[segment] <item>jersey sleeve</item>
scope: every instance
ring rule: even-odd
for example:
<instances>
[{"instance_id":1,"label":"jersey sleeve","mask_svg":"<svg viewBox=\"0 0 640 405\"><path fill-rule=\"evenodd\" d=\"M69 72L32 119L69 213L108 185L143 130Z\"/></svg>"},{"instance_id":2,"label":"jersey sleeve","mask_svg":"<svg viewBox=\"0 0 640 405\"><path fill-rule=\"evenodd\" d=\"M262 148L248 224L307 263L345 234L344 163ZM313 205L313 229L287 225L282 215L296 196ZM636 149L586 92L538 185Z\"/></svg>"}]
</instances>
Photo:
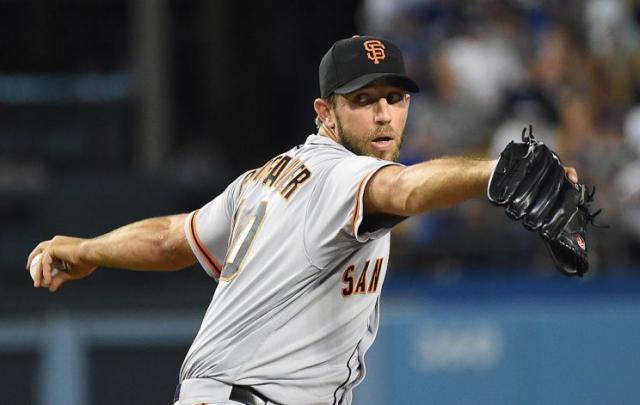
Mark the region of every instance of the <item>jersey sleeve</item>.
<instances>
[{"instance_id":1,"label":"jersey sleeve","mask_svg":"<svg viewBox=\"0 0 640 405\"><path fill-rule=\"evenodd\" d=\"M227 187L223 192L201 208L190 213L184 223L187 240L197 259L207 274L217 281L221 273L227 249L232 221L241 190L243 181L249 172L242 175Z\"/></svg>"},{"instance_id":2,"label":"jersey sleeve","mask_svg":"<svg viewBox=\"0 0 640 405\"><path fill-rule=\"evenodd\" d=\"M393 162L381 160L366 156L353 156L342 160L329 170L324 180L317 185L310 200L305 222L305 229L304 233L307 255L313 264L319 267L324 267L337 250L349 249L370 240L379 238L387 234L391 229L405 218L393 216L382 218L367 218L366 229L363 223L364 215L364 193L368 183L377 171L386 166L399 164Z\"/></svg>"}]
</instances>

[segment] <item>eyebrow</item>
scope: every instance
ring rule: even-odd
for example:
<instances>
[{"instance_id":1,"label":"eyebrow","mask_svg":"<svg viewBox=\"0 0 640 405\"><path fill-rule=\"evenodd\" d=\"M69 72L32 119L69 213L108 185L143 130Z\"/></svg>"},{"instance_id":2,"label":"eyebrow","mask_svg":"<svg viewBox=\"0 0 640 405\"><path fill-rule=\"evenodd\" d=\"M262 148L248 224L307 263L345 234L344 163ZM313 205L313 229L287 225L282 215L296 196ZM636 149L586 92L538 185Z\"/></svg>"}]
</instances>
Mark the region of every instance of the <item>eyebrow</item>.
<instances>
[{"instance_id":1,"label":"eyebrow","mask_svg":"<svg viewBox=\"0 0 640 405\"><path fill-rule=\"evenodd\" d=\"M393 85L387 85L389 86L385 86L384 85L385 89L382 88L382 86L366 86L364 87L347 94L344 96L355 95L363 91L367 91L381 92L383 93L388 91L393 92L407 93L408 92L401 87Z\"/></svg>"}]
</instances>

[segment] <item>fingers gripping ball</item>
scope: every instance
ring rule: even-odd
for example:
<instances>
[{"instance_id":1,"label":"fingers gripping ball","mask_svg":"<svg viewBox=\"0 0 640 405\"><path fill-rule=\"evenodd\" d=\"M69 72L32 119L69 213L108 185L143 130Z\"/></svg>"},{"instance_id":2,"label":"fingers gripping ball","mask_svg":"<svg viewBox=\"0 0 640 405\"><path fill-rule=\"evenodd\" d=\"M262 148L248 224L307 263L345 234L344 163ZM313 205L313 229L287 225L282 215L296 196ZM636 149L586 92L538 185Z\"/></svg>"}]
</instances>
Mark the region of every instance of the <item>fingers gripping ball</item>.
<instances>
[{"instance_id":1,"label":"fingers gripping ball","mask_svg":"<svg viewBox=\"0 0 640 405\"><path fill-rule=\"evenodd\" d=\"M591 214L589 205L593 200L594 192L589 193L584 184L575 184L567 178L564 167L556 155L544 145L533 138L530 126L528 137L523 130L523 143L511 142L502 153L489 182L488 197L493 204L504 207L508 217L517 221L521 220L525 228L531 231L537 231L545 243L556 266L561 273L570 276L582 276L588 269L586 230L588 223L595 225L592 219L601 211Z\"/></svg>"},{"instance_id":2,"label":"fingers gripping ball","mask_svg":"<svg viewBox=\"0 0 640 405\"><path fill-rule=\"evenodd\" d=\"M32 279L35 281L38 276L38 272L41 272L40 267L41 269L42 257L42 252L33 258L29 271ZM52 278L56 276L60 271L68 271L68 267L67 263L58 259L54 259L52 264L51 275ZM40 287L48 288L50 284L46 284L43 277L41 282Z\"/></svg>"}]
</instances>

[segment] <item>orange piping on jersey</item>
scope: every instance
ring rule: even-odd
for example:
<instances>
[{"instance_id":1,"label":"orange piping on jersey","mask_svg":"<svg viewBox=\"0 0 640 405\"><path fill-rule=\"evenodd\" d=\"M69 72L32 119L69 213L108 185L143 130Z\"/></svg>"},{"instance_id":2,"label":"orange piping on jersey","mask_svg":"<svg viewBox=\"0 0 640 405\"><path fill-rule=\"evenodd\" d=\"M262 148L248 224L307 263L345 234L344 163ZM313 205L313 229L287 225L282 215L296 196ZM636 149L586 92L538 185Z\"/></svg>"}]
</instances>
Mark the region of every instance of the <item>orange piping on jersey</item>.
<instances>
[{"instance_id":1,"label":"orange piping on jersey","mask_svg":"<svg viewBox=\"0 0 640 405\"><path fill-rule=\"evenodd\" d=\"M206 258L215 276L219 277L221 272L221 268L220 264L216 261L214 257L204 246L204 245L199 238L197 232L195 228L195 218L199 211L197 209L191 217L190 225L190 229L192 237L196 244L198 249L202 255Z\"/></svg>"},{"instance_id":2,"label":"orange piping on jersey","mask_svg":"<svg viewBox=\"0 0 640 405\"><path fill-rule=\"evenodd\" d=\"M240 192L241 194L248 181L255 173L257 169L252 169L254 170L249 171L245 177L242 181L240 185Z\"/></svg>"},{"instance_id":3,"label":"orange piping on jersey","mask_svg":"<svg viewBox=\"0 0 640 405\"><path fill-rule=\"evenodd\" d=\"M357 190L355 197L355 206L354 211L351 222L352 230L354 237L357 237L356 232L356 221L358 217L360 208L360 192L363 185L365 181L366 181L370 174L368 173L369 174L365 175L358 185ZM364 200L364 195L363 198Z\"/></svg>"}]
</instances>

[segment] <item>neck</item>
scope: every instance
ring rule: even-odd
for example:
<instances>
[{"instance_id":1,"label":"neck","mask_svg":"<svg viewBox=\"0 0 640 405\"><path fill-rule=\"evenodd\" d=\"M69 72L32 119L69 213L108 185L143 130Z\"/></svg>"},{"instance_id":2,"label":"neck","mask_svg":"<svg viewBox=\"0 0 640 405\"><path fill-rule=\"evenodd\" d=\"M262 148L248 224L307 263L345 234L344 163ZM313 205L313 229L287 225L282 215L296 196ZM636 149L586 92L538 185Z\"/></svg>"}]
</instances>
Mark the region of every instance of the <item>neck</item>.
<instances>
[{"instance_id":1,"label":"neck","mask_svg":"<svg viewBox=\"0 0 640 405\"><path fill-rule=\"evenodd\" d=\"M334 129L330 128L329 128L323 124L319 129L318 131L318 135L327 137L338 143L340 143L339 138L337 134Z\"/></svg>"}]
</instances>

